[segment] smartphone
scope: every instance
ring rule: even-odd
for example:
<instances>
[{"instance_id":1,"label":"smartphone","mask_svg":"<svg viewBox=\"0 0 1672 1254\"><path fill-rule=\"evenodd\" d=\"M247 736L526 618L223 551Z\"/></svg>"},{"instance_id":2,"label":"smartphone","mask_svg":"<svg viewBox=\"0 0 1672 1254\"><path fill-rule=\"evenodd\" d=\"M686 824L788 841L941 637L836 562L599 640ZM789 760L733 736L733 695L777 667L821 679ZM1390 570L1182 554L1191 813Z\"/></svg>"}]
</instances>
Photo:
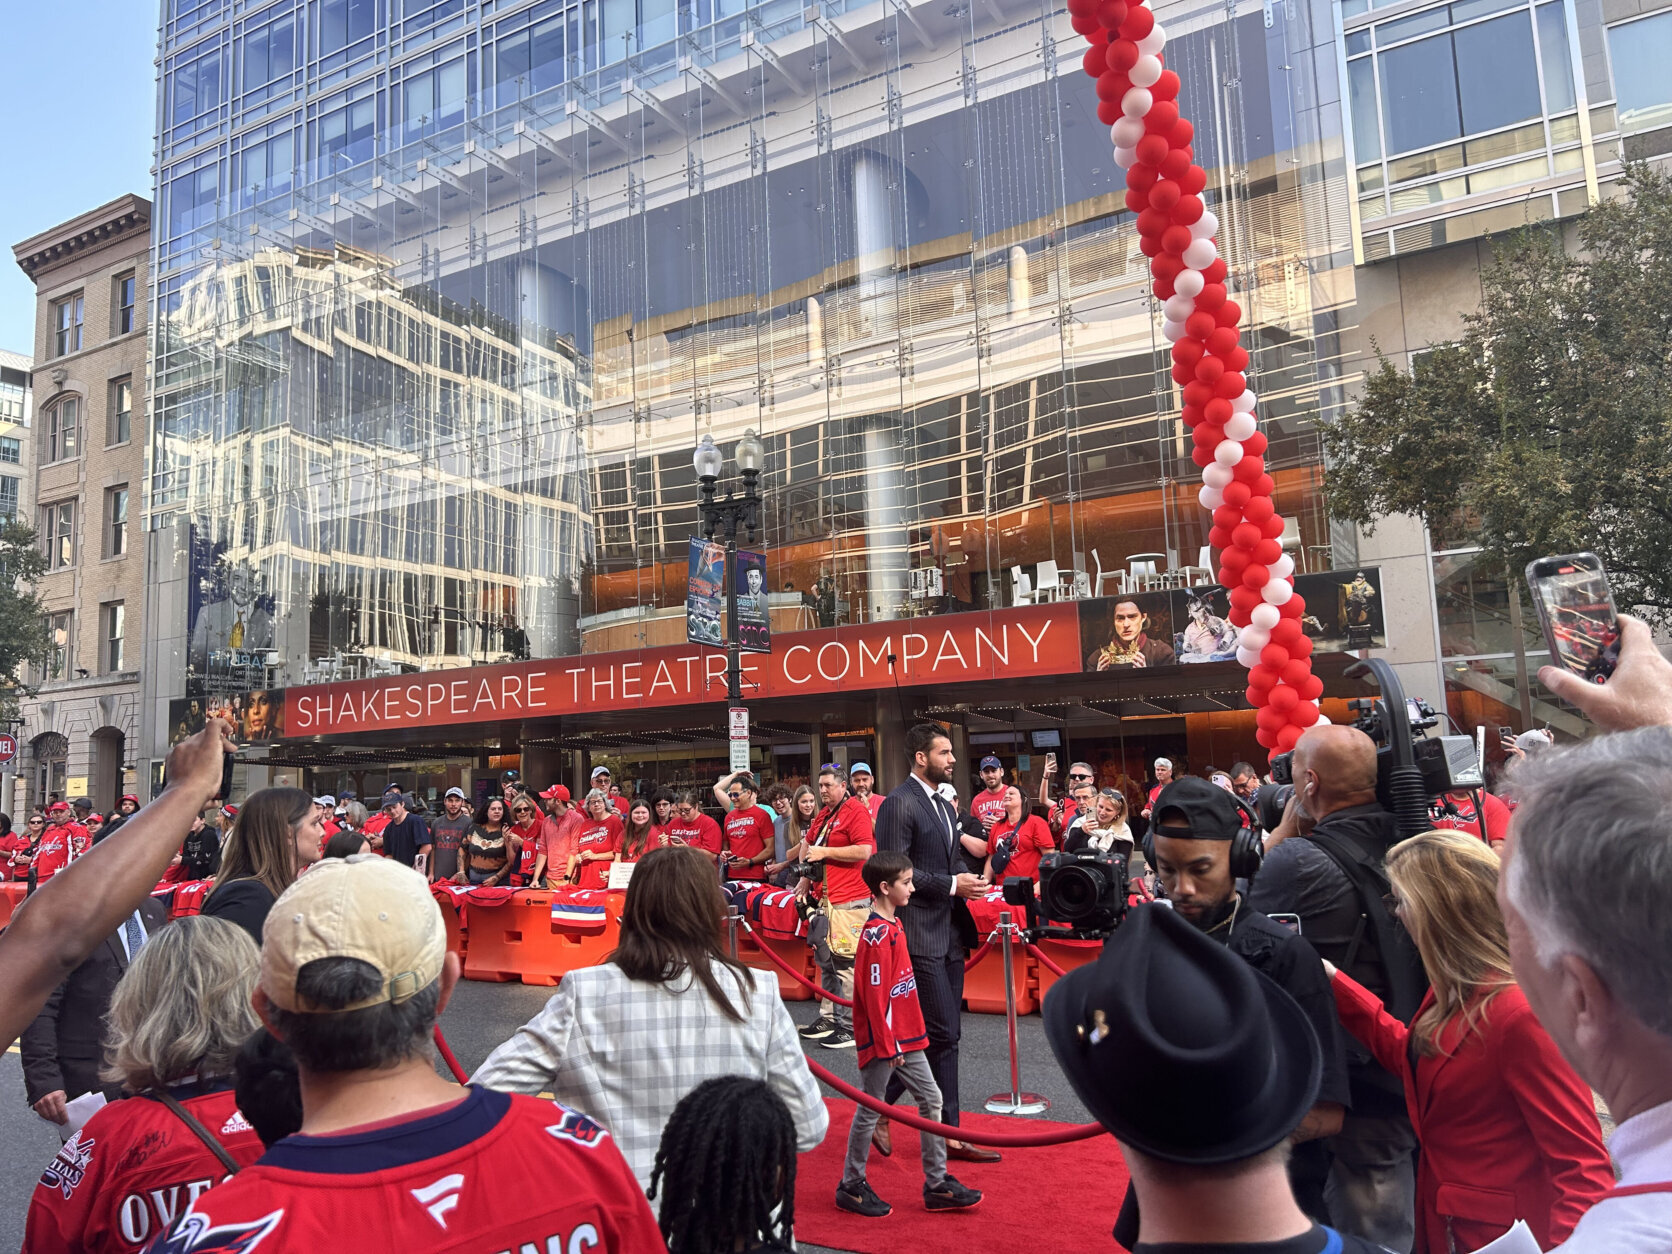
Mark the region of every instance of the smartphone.
<instances>
[{"instance_id":1,"label":"smartphone","mask_svg":"<svg viewBox=\"0 0 1672 1254\"><path fill-rule=\"evenodd\" d=\"M223 756L223 773L217 799L224 801L230 799L232 790L235 761L235 754L228 753Z\"/></svg>"},{"instance_id":2,"label":"smartphone","mask_svg":"<svg viewBox=\"0 0 1672 1254\"><path fill-rule=\"evenodd\" d=\"M1497 730L1500 741L1513 739L1516 733L1512 727L1505 725L1498 725Z\"/></svg>"},{"instance_id":3,"label":"smartphone","mask_svg":"<svg viewBox=\"0 0 1672 1254\"><path fill-rule=\"evenodd\" d=\"M1619 622L1608 578L1600 560L1591 552L1539 558L1526 566L1527 583L1540 618L1553 663L1598 684L1607 682L1618 662Z\"/></svg>"},{"instance_id":4,"label":"smartphone","mask_svg":"<svg viewBox=\"0 0 1672 1254\"><path fill-rule=\"evenodd\" d=\"M1046 763L1048 767L1054 767L1057 763L1057 755L1053 752L1046 754Z\"/></svg>"}]
</instances>

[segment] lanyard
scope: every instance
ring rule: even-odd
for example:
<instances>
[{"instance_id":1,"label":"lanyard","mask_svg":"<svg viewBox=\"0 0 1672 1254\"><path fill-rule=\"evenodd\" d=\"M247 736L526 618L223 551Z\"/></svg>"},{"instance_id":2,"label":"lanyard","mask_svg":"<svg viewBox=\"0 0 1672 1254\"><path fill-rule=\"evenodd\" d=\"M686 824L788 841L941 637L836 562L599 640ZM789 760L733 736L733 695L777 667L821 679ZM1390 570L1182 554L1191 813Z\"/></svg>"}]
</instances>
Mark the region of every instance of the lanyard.
<instances>
[{"instance_id":1,"label":"lanyard","mask_svg":"<svg viewBox=\"0 0 1672 1254\"><path fill-rule=\"evenodd\" d=\"M1659 1193L1672 1193L1672 1181L1666 1181L1627 1186L1617 1186L1604 1193L1599 1201L1614 1198L1635 1196Z\"/></svg>"}]
</instances>

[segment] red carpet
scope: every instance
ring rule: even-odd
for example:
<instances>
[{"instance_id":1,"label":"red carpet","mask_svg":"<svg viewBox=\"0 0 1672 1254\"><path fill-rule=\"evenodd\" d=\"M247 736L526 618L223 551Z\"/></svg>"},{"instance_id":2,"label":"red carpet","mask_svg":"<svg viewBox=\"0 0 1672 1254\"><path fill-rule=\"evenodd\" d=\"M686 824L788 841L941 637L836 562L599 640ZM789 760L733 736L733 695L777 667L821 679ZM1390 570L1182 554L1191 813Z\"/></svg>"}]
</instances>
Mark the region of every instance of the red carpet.
<instances>
[{"instance_id":1,"label":"red carpet","mask_svg":"<svg viewBox=\"0 0 1672 1254\"><path fill-rule=\"evenodd\" d=\"M1129 1178L1114 1138L1102 1136L1055 1146L1003 1150L1004 1160L998 1164L948 1163L954 1177L985 1194L980 1206L967 1212L931 1213L922 1208L923 1180L917 1132L896 1122L892 1126L894 1154L887 1159L872 1151L866 1173L872 1186L895 1209L886 1219L870 1219L838 1210L834 1203L854 1107L851 1101L826 1098L832 1122L821 1146L799 1157L797 1178L796 1233L797 1241L866 1254L965 1254L989 1250L1068 1251L1115 1248L1110 1235ZM965 1128L1008 1131L1059 1126L1043 1120L965 1113L960 1117Z\"/></svg>"}]
</instances>

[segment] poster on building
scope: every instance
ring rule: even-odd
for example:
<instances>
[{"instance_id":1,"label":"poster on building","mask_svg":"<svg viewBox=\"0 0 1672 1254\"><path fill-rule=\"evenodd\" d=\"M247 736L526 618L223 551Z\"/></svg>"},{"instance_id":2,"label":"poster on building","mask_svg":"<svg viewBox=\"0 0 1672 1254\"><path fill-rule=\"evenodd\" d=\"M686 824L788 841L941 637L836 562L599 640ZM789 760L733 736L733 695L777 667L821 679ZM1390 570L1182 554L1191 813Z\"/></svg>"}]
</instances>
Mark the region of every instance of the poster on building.
<instances>
[{"instance_id":1,"label":"poster on building","mask_svg":"<svg viewBox=\"0 0 1672 1254\"><path fill-rule=\"evenodd\" d=\"M1182 664L1234 660L1237 644L1238 630L1229 620L1230 609L1228 591L1217 585L1207 585L1174 593L1174 645L1177 661Z\"/></svg>"},{"instance_id":2,"label":"poster on building","mask_svg":"<svg viewBox=\"0 0 1672 1254\"><path fill-rule=\"evenodd\" d=\"M725 568L725 549L719 544L691 536L690 543L687 600L687 640L692 643L719 647L724 645L722 597Z\"/></svg>"},{"instance_id":3,"label":"poster on building","mask_svg":"<svg viewBox=\"0 0 1672 1254\"><path fill-rule=\"evenodd\" d=\"M1355 652L1366 649L1386 647L1387 641L1379 567L1369 566L1295 576L1295 587L1307 605L1301 622L1307 635L1314 640L1314 650Z\"/></svg>"},{"instance_id":4,"label":"poster on building","mask_svg":"<svg viewBox=\"0 0 1672 1254\"><path fill-rule=\"evenodd\" d=\"M1118 668L1170 666L1175 664L1173 595L1169 590L1136 593L1081 602L1080 629L1085 672L1100 672Z\"/></svg>"},{"instance_id":5,"label":"poster on building","mask_svg":"<svg viewBox=\"0 0 1672 1254\"><path fill-rule=\"evenodd\" d=\"M744 650L756 652L771 652L771 634L768 596L765 579L765 560L763 555L740 551L736 554L735 567L739 647Z\"/></svg>"}]
</instances>

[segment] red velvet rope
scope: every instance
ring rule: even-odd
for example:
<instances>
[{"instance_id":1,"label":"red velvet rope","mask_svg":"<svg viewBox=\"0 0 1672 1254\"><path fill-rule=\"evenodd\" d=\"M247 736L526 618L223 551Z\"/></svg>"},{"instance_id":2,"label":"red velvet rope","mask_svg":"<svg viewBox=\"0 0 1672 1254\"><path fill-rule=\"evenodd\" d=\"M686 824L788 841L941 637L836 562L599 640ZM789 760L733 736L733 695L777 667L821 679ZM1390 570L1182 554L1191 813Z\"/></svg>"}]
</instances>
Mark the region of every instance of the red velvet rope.
<instances>
[{"instance_id":1,"label":"red velvet rope","mask_svg":"<svg viewBox=\"0 0 1672 1254\"><path fill-rule=\"evenodd\" d=\"M804 975L788 965L770 948L762 943L760 949L774 965L804 987L815 993L819 997L843 1006L852 1007L852 1001L831 993L807 979ZM966 972L984 958L994 944L996 930L977 951L966 958ZM740 918L741 924L752 937L756 934L747 920Z\"/></svg>"},{"instance_id":2,"label":"red velvet rope","mask_svg":"<svg viewBox=\"0 0 1672 1254\"><path fill-rule=\"evenodd\" d=\"M1052 1145L1081 1140L1104 1134L1106 1130L1099 1123L1059 1126L1049 1131L1033 1133L972 1131L927 1120L904 1108L887 1104L854 1087L809 1058L808 1066L816 1078L842 1095L895 1121L923 1132L979 1145L1015 1148Z\"/></svg>"},{"instance_id":3,"label":"red velvet rope","mask_svg":"<svg viewBox=\"0 0 1672 1254\"><path fill-rule=\"evenodd\" d=\"M437 1023L433 1032L433 1037L439 1053L459 1084L463 1085L467 1083L469 1078L448 1044Z\"/></svg>"},{"instance_id":4,"label":"red velvet rope","mask_svg":"<svg viewBox=\"0 0 1672 1254\"><path fill-rule=\"evenodd\" d=\"M1034 944L1028 942L1025 947L1040 963L1058 977L1066 976L1067 972Z\"/></svg>"}]
</instances>

